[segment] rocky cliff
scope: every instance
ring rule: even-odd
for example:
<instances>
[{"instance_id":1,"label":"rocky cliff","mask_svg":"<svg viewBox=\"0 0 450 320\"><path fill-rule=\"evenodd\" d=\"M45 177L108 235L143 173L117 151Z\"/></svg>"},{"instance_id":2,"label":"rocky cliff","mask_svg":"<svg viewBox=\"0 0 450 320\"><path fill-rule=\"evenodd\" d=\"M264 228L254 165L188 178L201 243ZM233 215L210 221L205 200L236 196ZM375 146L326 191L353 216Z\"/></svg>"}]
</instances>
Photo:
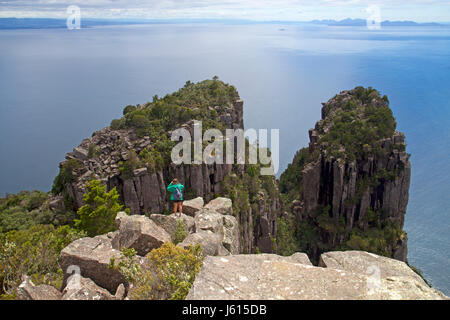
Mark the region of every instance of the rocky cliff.
<instances>
[{"instance_id":1,"label":"rocky cliff","mask_svg":"<svg viewBox=\"0 0 450 320\"><path fill-rule=\"evenodd\" d=\"M402 231L407 204L411 169L408 155L405 150L405 138L403 134L395 130L396 125L386 96L381 97L376 90L359 87L353 90L342 92L322 106L322 119L309 131L310 141L309 148L300 150L291 165L281 178L282 189L290 195L291 202L289 208L295 217L298 231L303 234L304 248L316 261L321 252L336 249L356 249L369 251L406 261L407 247L406 233Z\"/></svg>"},{"instance_id":2,"label":"rocky cliff","mask_svg":"<svg viewBox=\"0 0 450 320\"><path fill-rule=\"evenodd\" d=\"M173 165L170 159L170 150L174 144L170 139L171 132L178 128L186 128L193 135L194 120L203 121L203 131L209 128L217 128L225 134L225 129L244 129L243 118L243 103L234 87L214 79L195 84L187 82L184 88L175 93L162 98L155 97L153 101L144 105L128 106L124 109L124 117L113 121L110 126L94 133L90 138L84 139L80 145L66 155L66 160L60 163L60 173L55 180L53 192L65 199L66 206L76 210L82 206L87 182L92 179L102 180L109 189L117 188L122 202L134 214L146 214L166 212L169 208L169 198L165 188L175 176L185 187L185 198L201 197L208 201L220 195L237 195L237 190L229 184L225 184L225 178L233 174L233 182L245 180L247 166L234 166L230 164L195 164ZM280 211L279 195L275 193L268 194L261 183L257 181L258 200L248 197L240 202L242 207L250 208L243 210L236 208L235 213L241 225L242 252L253 252L257 249L264 252L272 252L272 240L276 235L276 221ZM273 178L269 184L275 187L276 182Z\"/></svg>"}]
</instances>

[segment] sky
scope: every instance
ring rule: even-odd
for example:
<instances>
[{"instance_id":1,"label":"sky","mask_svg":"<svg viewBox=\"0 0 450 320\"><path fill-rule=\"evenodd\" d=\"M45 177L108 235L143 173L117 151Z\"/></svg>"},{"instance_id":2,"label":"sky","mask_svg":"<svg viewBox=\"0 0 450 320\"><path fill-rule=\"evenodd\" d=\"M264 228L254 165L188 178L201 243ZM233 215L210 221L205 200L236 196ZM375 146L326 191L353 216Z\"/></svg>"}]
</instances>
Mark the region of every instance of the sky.
<instances>
[{"instance_id":1,"label":"sky","mask_svg":"<svg viewBox=\"0 0 450 320\"><path fill-rule=\"evenodd\" d=\"M263 21L309 21L317 19L330 19L341 20L347 18L360 18L367 19L374 12L367 9L371 6L378 6L381 20L410 20L418 22L450 22L450 0L244 0L111 0L0 0L0 17L31 17L64 18L68 17L67 8L72 5L78 6L81 11L81 17L90 18L169 19L239 19Z\"/></svg>"}]
</instances>

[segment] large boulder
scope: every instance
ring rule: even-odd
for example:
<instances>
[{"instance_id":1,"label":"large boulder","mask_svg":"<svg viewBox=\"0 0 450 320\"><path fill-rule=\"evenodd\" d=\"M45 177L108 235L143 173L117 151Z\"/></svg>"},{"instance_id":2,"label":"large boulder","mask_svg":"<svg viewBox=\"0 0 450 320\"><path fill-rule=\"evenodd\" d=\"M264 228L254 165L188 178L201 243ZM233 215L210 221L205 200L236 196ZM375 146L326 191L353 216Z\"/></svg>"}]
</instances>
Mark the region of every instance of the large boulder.
<instances>
[{"instance_id":1,"label":"large boulder","mask_svg":"<svg viewBox=\"0 0 450 320\"><path fill-rule=\"evenodd\" d=\"M198 213L195 218L195 229L197 232L201 230L205 231L209 231L220 234L223 232L223 215L215 211L208 210L204 209Z\"/></svg>"},{"instance_id":2,"label":"large boulder","mask_svg":"<svg viewBox=\"0 0 450 320\"><path fill-rule=\"evenodd\" d=\"M185 242L190 243L198 243L203 246L207 245L207 249L204 248L204 254L209 255L221 255L238 254L240 249L239 236L239 226L235 217L230 215L224 215L213 210L204 208L195 215L195 230L198 235L195 234L189 235Z\"/></svg>"},{"instance_id":3,"label":"large boulder","mask_svg":"<svg viewBox=\"0 0 450 320\"><path fill-rule=\"evenodd\" d=\"M210 255L214 256L219 255L226 255L230 254L223 246L221 242L221 237L217 234L209 230L201 230L198 232L190 234L185 238L183 242L182 242L177 245L184 248L188 248L191 244L192 245L200 244L203 250L203 255Z\"/></svg>"},{"instance_id":4,"label":"large boulder","mask_svg":"<svg viewBox=\"0 0 450 320\"><path fill-rule=\"evenodd\" d=\"M23 282L19 286L16 291L16 299L21 300L61 300L61 293L57 289L52 286L48 285L35 285L27 275L22 278Z\"/></svg>"},{"instance_id":5,"label":"large boulder","mask_svg":"<svg viewBox=\"0 0 450 320\"><path fill-rule=\"evenodd\" d=\"M206 205L203 207L206 209L212 210L224 215L232 215L233 213L232 207L232 203L231 199L220 197L217 198L212 200Z\"/></svg>"},{"instance_id":6,"label":"large boulder","mask_svg":"<svg viewBox=\"0 0 450 320\"><path fill-rule=\"evenodd\" d=\"M183 204L183 213L192 217L195 217L196 213L202 209L204 205L204 201L202 197L197 197L197 198L190 200L184 201Z\"/></svg>"},{"instance_id":7,"label":"large boulder","mask_svg":"<svg viewBox=\"0 0 450 320\"><path fill-rule=\"evenodd\" d=\"M67 284L62 293L62 300L115 300L115 297L108 292L107 290L100 287L93 281L90 279L82 277L78 275L72 275L67 282Z\"/></svg>"},{"instance_id":8,"label":"large boulder","mask_svg":"<svg viewBox=\"0 0 450 320\"><path fill-rule=\"evenodd\" d=\"M116 235L113 233L106 235L99 236L92 238L82 238L75 241L62 250L59 258L59 262L64 273L63 284L63 289L67 284L67 280L74 274L79 274L83 277L92 279L98 285L106 289L113 295L121 283L126 283L124 276L117 270L109 268L111 259L119 260L121 256L120 251L113 248L111 238Z\"/></svg>"},{"instance_id":9,"label":"large boulder","mask_svg":"<svg viewBox=\"0 0 450 320\"><path fill-rule=\"evenodd\" d=\"M313 267L304 254L297 254L290 257L284 257L268 254L260 255L235 255L224 257L217 257L209 256L205 258L203 265L188 295L186 300L269 300L273 299L316 300L395 299L444 299L444 296L412 277L400 277L394 276L379 280L379 290L374 290L372 278L364 273L331 268Z\"/></svg>"},{"instance_id":10,"label":"large boulder","mask_svg":"<svg viewBox=\"0 0 450 320\"><path fill-rule=\"evenodd\" d=\"M112 240L112 248L119 250L122 248L134 248L139 256L144 256L152 250L160 247L165 242L171 241L171 237L164 229L160 227L153 221L145 216L137 215L126 216L121 215L115 219L119 227L119 231Z\"/></svg>"},{"instance_id":11,"label":"large boulder","mask_svg":"<svg viewBox=\"0 0 450 320\"><path fill-rule=\"evenodd\" d=\"M154 223L165 230L171 237L172 241L174 240L177 226L180 219L185 224L185 232L190 233L194 231L194 219L190 216L183 214L179 218L175 214L169 215L157 214L153 214L149 217Z\"/></svg>"}]
</instances>

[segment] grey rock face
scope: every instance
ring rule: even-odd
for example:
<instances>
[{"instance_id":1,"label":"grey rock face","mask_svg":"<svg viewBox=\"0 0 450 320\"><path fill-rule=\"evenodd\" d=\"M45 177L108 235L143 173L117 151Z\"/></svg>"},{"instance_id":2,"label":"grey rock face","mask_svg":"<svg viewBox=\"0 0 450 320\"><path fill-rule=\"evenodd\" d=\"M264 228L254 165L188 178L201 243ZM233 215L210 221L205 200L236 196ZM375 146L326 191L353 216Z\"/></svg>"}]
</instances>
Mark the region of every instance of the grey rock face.
<instances>
[{"instance_id":1,"label":"grey rock face","mask_svg":"<svg viewBox=\"0 0 450 320\"><path fill-rule=\"evenodd\" d=\"M206 231L208 230L214 233L222 234L223 230L223 215L217 212L204 209L197 214L195 218L195 228L197 232L201 230Z\"/></svg>"},{"instance_id":2,"label":"grey rock face","mask_svg":"<svg viewBox=\"0 0 450 320\"><path fill-rule=\"evenodd\" d=\"M106 290L98 286L95 282L90 279L79 276L74 275L68 280L67 284L62 293L62 300L115 300L115 297Z\"/></svg>"},{"instance_id":3,"label":"grey rock face","mask_svg":"<svg viewBox=\"0 0 450 320\"><path fill-rule=\"evenodd\" d=\"M240 253L239 230L239 226L237 221L234 217L225 215L222 219L223 231L222 230L223 235L222 244L231 254L238 254Z\"/></svg>"},{"instance_id":4,"label":"grey rock face","mask_svg":"<svg viewBox=\"0 0 450 320\"><path fill-rule=\"evenodd\" d=\"M186 300L265 300L278 299L301 300L321 300L325 299L338 300L395 299L444 299L444 296L413 277L407 276L388 276L375 283L370 275L356 271L311 266L308 259L301 255L286 257L267 255L235 255L224 257L206 257L201 270L196 279L188 295ZM362 261L357 259L356 264ZM359 257L364 260L364 255Z\"/></svg>"},{"instance_id":5,"label":"grey rock face","mask_svg":"<svg viewBox=\"0 0 450 320\"><path fill-rule=\"evenodd\" d=\"M98 285L106 289L112 294L114 294L118 286L122 283L127 282L119 271L109 268L111 257L118 261L121 255L119 250L113 249L111 240L107 235L103 235L92 238L82 238L75 241L62 250L59 258L59 262L64 273L63 287L66 287L68 278L75 272L79 271L81 276L92 280Z\"/></svg>"},{"instance_id":6,"label":"grey rock face","mask_svg":"<svg viewBox=\"0 0 450 320\"><path fill-rule=\"evenodd\" d=\"M183 242L177 245L184 247L186 247L192 244L199 244L202 246L204 255L221 255L238 254L240 249L239 234L239 226L235 217L229 215L225 215L211 209L205 207L196 214L194 222L194 227L195 233L189 234ZM222 201L222 203L226 203L229 201Z\"/></svg>"},{"instance_id":7,"label":"grey rock face","mask_svg":"<svg viewBox=\"0 0 450 320\"><path fill-rule=\"evenodd\" d=\"M213 211L215 211L224 215L231 215L233 214L232 207L232 201L227 198L219 197L217 198L212 200L203 208Z\"/></svg>"},{"instance_id":8,"label":"grey rock face","mask_svg":"<svg viewBox=\"0 0 450 320\"><path fill-rule=\"evenodd\" d=\"M170 215L153 214L149 217L154 223L165 230L170 236L173 241L174 239L179 219L181 219L186 227L185 230L188 233L193 232L194 228L194 218L191 217L184 214L182 214L180 218L175 216L174 214Z\"/></svg>"},{"instance_id":9,"label":"grey rock face","mask_svg":"<svg viewBox=\"0 0 450 320\"><path fill-rule=\"evenodd\" d=\"M120 284L116 291L114 298L117 300L124 300L126 297L126 289L124 285L122 284Z\"/></svg>"},{"instance_id":10,"label":"grey rock face","mask_svg":"<svg viewBox=\"0 0 450 320\"><path fill-rule=\"evenodd\" d=\"M133 216L120 216L120 222L119 231L112 240L112 248L119 250L124 247L127 248L134 248L139 256L144 256L153 249L158 248L165 242L171 241L171 236L162 228L156 224L150 219L144 216L135 215Z\"/></svg>"},{"instance_id":11,"label":"grey rock face","mask_svg":"<svg viewBox=\"0 0 450 320\"><path fill-rule=\"evenodd\" d=\"M182 242L177 245L184 248L188 248L191 245L195 245L199 244L202 247L204 255L210 255L214 256L220 253L226 252L226 249L222 248L221 239L219 235L209 230L205 231L201 230L197 232L190 234L185 238L183 242Z\"/></svg>"},{"instance_id":12,"label":"grey rock face","mask_svg":"<svg viewBox=\"0 0 450 320\"><path fill-rule=\"evenodd\" d=\"M115 221L117 229L120 229L121 222L128 217L128 214L124 212L119 212L116 216Z\"/></svg>"},{"instance_id":13,"label":"grey rock face","mask_svg":"<svg viewBox=\"0 0 450 320\"><path fill-rule=\"evenodd\" d=\"M183 213L192 217L195 217L196 213L202 209L204 205L204 201L202 197L197 197L197 198L183 202Z\"/></svg>"},{"instance_id":14,"label":"grey rock face","mask_svg":"<svg viewBox=\"0 0 450 320\"><path fill-rule=\"evenodd\" d=\"M55 288L51 286L47 285L37 285L39 286L34 285L30 278L27 275L22 278L23 282L19 286L16 291L16 299L21 300L61 300L61 293Z\"/></svg>"}]
</instances>

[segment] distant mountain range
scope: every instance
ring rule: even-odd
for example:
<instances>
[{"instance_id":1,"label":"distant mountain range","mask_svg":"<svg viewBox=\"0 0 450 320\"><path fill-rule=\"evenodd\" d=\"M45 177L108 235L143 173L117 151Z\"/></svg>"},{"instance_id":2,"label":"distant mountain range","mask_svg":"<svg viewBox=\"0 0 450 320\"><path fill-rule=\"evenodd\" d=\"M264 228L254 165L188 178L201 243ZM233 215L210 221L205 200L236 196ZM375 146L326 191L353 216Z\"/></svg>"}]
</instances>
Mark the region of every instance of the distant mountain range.
<instances>
[{"instance_id":1,"label":"distant mountain range","mask_svg":"<svg viewBox=\"0 0 450 320\"><path fill-rule=\"evenodd\" d=\"M66 19L40 18L0 18L0 29L42 29L67 28ZM149 20L140 20L110 19L81 19L81 28L87 28L97 26L120 25L147 24L149 23Z\"/></svg>"},{"instance_id":2,"label":"distant mountain range","mask_svg":"<svg viewBox=\"0 0 450 320\"><path fill-rule=\"evenodd\" d=\"M340 21L334 20L314 20L309 23L315 24L319 24L331 26L367 26L367 20L361 19L345 19ZM441 26L442 24L432 22L428 23L419 23L412 21L391 21L387 20L381 22L381 26Z\"/></svg>"},{"instance_id":3,"label":"distant mountain range","mask_svg":"<svg viewBox=\"0 0 450 320\"><path fill-rule=\"evenodd\" d=\"M81 28L88 28L97 26L120 25L155 24L184 23L214 23L237 24L311 24L333 26L366 26L367 22L363 19L328 20L298 21L258 21L244 20L222 19L134 19L97 19L85 18L81 20ZM66 28L66 19L40 18L0 18L0 29L37 29L60 28ZM419 23L411 21L386 21L381 22L381 26L445 26L448 24L433 23Z\"/></svg>"}]
</instances>

